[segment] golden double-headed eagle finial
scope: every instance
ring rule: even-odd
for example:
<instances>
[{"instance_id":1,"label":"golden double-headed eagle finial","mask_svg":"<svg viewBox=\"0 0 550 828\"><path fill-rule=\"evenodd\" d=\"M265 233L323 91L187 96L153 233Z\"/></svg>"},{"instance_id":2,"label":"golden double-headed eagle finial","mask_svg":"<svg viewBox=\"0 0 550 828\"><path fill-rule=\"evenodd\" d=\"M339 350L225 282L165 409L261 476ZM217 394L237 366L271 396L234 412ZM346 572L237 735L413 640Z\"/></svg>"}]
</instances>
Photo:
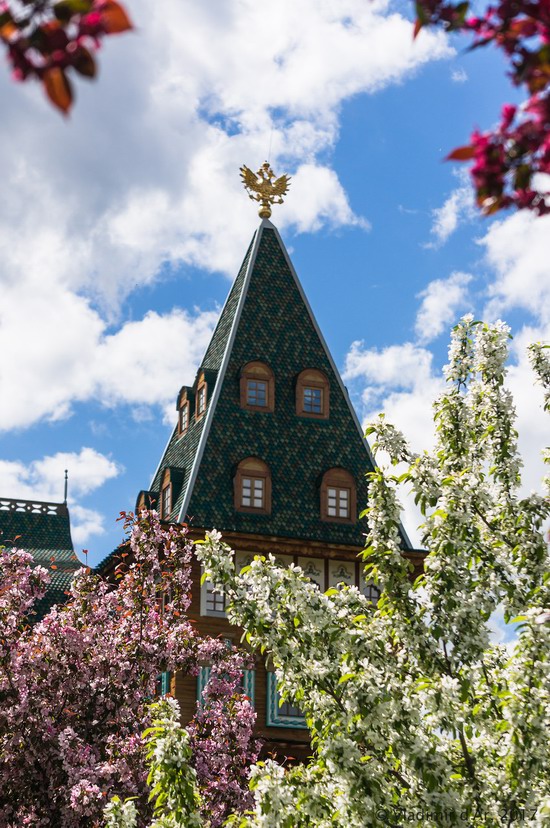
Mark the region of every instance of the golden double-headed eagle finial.
<instances>
[{"instance_id":1,"label":"golden double-headed eagle finial","mask_svg":"<svg viewBox=\"0 0 550 828\"><path fill-rule=\"evenodd\" d=\"M250 198L260 203L259 215L262 219L271 217L271 205L283 203L283 196L287 193L291 176L283 175L276 179L270 164L266 161L258 171L257 173L253 173L249 168L244 165L240 168L241 177L245 188Z\"/></svg>"}]
</instances>

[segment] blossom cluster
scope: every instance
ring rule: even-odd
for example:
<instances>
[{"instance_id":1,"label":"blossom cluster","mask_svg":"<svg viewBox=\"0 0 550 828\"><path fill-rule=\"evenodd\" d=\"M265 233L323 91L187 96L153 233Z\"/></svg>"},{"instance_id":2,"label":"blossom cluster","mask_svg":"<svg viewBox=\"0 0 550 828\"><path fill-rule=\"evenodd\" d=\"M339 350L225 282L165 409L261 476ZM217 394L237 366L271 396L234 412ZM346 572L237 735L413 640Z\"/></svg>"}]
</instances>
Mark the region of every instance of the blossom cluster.
<instances>
[{"instance_id":1,"label":"blossom cluster","mask_svg":"<svg viewBox=\"0 0 550 828\"><path fill-rule=\"evenodd\" d=\"M73 89L67 73L69 69L84 77L94 78L97 70L94 54L105 36L130 30L132 26L124 7L115 0L0 0L0 38L7 47L8 58L15 79L21 81L31 77L39 79L53 104L64 112L69 111L73 98Z\"/></svg>"},{"instance_id":2,"label":"blossom cluster","mask_svg":"<svg viewBox=\"0 0 550 828\"><path fill-rule=\"evenodd\" d=\"M509 64L509 75L514 85L525 89L527 98L520 108L506 103L502 108L501 120L496 128L486 132L474 131L469 145L454 150L448 158L462 161L473 160L471 175L479 208L487 215L511 206L530 209L540 216L550 212L550 190L543 182L550 173L550 66L549 54L550 34L550 16L546 0L501 0L482 9L474 16L469 16L471 3L466 0L451 3L447 0L416 0L417 19L415 34L425 25L439 25L448 31L461 31L473 35L473 49L493 43L502 52Z\"/></svg>"}]
</instances>

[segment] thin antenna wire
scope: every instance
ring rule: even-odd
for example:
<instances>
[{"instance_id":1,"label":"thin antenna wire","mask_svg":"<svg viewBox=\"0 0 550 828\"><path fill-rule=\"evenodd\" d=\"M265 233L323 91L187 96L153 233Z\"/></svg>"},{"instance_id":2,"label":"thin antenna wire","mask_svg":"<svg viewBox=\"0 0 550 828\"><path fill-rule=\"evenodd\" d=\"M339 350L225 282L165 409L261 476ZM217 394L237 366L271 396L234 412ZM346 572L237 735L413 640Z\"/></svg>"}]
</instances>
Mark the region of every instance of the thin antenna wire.
<instances>
[{"instance_id":1,"label":"thin antenna wire","mask_svg":"<svg viewBox=\"0 0 550 828\"><path fill-rule=\"evenodd\" d=\"M272 144L273 130L273 124L271 124L270 136L269 145L268 155L267 159L268 163L270 163L271 155Z\"/></svg>"},{"instance_id":2,"label":"thin antenna wire","mask_svg":"<svg viewBox=\"0 0 550 828\"><path fill-rule=\"evenodd\" d=\"M65 472L64 487L64 503L67 504L68 486L68 471L66 468Z\"/></svg>"}]
</instances>

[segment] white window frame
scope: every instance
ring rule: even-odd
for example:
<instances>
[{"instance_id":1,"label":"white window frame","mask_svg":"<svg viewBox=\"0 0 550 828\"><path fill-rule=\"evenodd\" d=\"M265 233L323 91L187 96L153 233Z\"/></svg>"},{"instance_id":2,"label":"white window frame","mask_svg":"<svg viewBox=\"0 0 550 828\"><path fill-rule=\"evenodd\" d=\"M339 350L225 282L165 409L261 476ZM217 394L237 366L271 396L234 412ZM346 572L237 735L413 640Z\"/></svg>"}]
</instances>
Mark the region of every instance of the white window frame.
<instances>
[{"instance_id":1,"label":"white window frame","mask_svg":"<svg viewBox=\"0 0 550 828\"><path fill-rule=\"evenodd\" d=\"M242 508L262 510L266 509L266 481L264 477L255 476L252 474L242 474L241 481L240 504ZM245 500L249 500L248 504Z\"/></svg>"},{"instance_id":2,"label":"white window frame","mask_svg":"<svg viewBox=\"0 0 550 828\"><path fill-rule=\"evenodd\" d=\"M267 409L269 398L269 385L267 379L262 379L251 377L246 379L246 402L247 406ZM262 392L260 395L260 385L262 388ZM259 401L260 397L263 401Z\"/></svg>"},{"instance_id":3,"label":"white window frame","mask_svg":"<svg viewBox=\"0 0 550 828\"><path fill-rule=\"evenodd\" d=\"M200 612L201 616L215 617L220 618L226 618L225 603L225 596L222 594L213 592L211 582L207 579L205 579L201 586L200 603ZM210 595L214 597L214 602L223 601L224 610L220 610L208 607Z\"/></svg>"},{"instance_id":4,"label":"white window frame","mask_svg":"<svg viewBox=\"0 0 550 828\"><path fill-rule=\"evenodd\" d=\"M161 490L161 514L163 519L168 520L172 511L172 485L169 481ZM166 508L166 504L168 504L168 508Z\"/></svg>"},{"instance_id":5,"label":"white window frame","mask_svg":"<svg viewBox=\"0 0 550 828\"><path fill-rule=\"evenodd\" d=\"M319 416L324 414L324 390L322 387L311 385L305 385L303 388L303 398L302 403L303 413L315 415ZM318 410L316 406L318 403ZM318 400L316 397L318 394Z\"/></svg>"},{"instance_id":6,"label":"white window frame","mask_svg":"<svg viewBox=\"0 0 550 828\"><path fill-rule=\"evenodd\" d=\"M328 484L327 488L326 497L327 497L326 512L329 519L334 518L344 520L349 520L351 516L351 491L349 487L343 487ZM343 505L345 503L344 511L342 511ZM330 504L333 499L334 505Z\"/></svg>"}]
</instances>

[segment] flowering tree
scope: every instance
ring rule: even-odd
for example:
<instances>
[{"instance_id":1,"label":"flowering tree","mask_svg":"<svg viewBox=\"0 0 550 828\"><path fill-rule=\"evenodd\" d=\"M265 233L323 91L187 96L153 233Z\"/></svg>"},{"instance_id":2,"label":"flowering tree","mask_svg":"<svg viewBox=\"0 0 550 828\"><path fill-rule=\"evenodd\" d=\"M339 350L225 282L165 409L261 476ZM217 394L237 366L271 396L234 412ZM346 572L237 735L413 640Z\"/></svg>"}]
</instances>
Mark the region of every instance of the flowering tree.
<instances>
[{"instance_id":1,"label":"flowering tree","mask_svg":"<svg viewBox=\"0 0 550 828\"><path fill-rule=\"evenodd\" d=\"M472 50L490 44L500 49L509 65L509 75L514 85L524 90L527 97L521 107L504 104L500 125L488 132L474 131L469 145L453 151L448 158L462 161L474 159L471 175L478 206L486 215L511 206L529 209L540 215L550 213L550 176L550 9L547 0L503 0L489 5L475 16L469 16L471 3L466 0L451 2L447 0L416 0L415 36L423 26L438 25L449 31L459 31L473 35Z\"/></svg>"},{"instance_id":2,"label":"flowering tree","mask_svg":"<svg viewBox=\"0 0 550 828\"><path fill-rule=\"evenodd\" d=\"M107 801L113 794L135 797L144 821L148 817L145 750L141 735L159 672L178 670L197 675L200 663L214 663L213 674L225 668L235 677L244 666L237 653L229 653L224 641L199 638L186 616L190 600L190 561L193 548L184 526L162 528L155 513L142 512L138 520L126 517L131 530L130 546L116 572L119 583L117 590L89 570L81 569L72 582L69 605L54 609L39 623L25 627L25 616L44 591L49 577L43 568L32 569L29 554L6 549L0 552L0 758L0 828L52 825L56 828L82 828L96 824ZM226 726L225 734L233 727L240 739L217 745L216 738L223 730L195 740L193 757L207 815L209 788L214 788L215 809L219 810L227 788L228 803L234 806L239 779L218 775L210 757L203 757L201 750L220 751L239 764L256 760L257 752L251 734L255 713L229 682L208 691L217 696L213 711L218 714L223 704L223 690L228 690L227 713L237 719ZM208 695L194 728L198 736L208 712ZM246 798L247 785L240 785Z\"/></svg>"},{"instance_id":3,"label":"flowering tree","mask_svg":"<svg viewBox=\"0 0 550 828\"><path fill-rule=\"evenodd\" d=\"M97 69L95 54L105 36L123 32L133 27L123 6L115 0L0 0L0 38L5 44L14 79L21 81L33 78L41 81L48 96L53 104L66 114L69 110L73 100L73 90L69 75L70 71L85 77L94 79Z\"/></svg>"},{"instance_id":4,"label":"flowering tree","mask_svg":"<svg viewBox=\"0 0 550 828\"><path fill-rule=\"evenodd\" d=\"M251 662L244 661L241 654L235 652L213 666L197 713L187 729L191 751L191 763L197 774L199 792L202 802L202 814L210 828L220 828L230 814L241 811L252 805L252 796L248 786L251 763L257 759L260 749L260 742L252 737L256 716L248 698L242 694L243 667L252 668Z\"/></svg>"},{"instance_id":5,"label":"flowering tree","mask_svg":"<svg viewBox=\"0 0 550 828\"><path fill-rule=\"evenodd\" d=\"M179 721L180 713L177 701L171 698L167 698L150 706L153 718L152 725L142 734L147 741L148 784L152 787L149 799L154 802L154 819L149 828L177 828L181 826L187 828L199 828L203 825L200 812L201 806L196 772L192 767L192 752L187 731L181 728ZM138 814L133 798L122 800L116 795L105 808L105 828L135 828Z\"/></svg>"},{"instance_id":6,"label":"flowering tree","mask_svg":"<svg viewBox=\"0 0 550 828\"><path fill-rule=\"evenodd\" d=\"M232 824L260 828L363 828L389 825L435 828L445 825L491 828L550 825L550 598L549 551L543 527L550 514L549 499L536 495L519 497L520 470L512 402L504 384L508 329L501 323L489 327L466 317L454 330L447 373L449 389L435 404L436 446L432 453L413 455L402 435L381 419L371 430L394 464L404 463L407 469L400 475L378 468L369 476L368 544L364 554L366 576L381 588L381 599L374 606L352 586L320 592L297 567L282 568L259 556L237 576L231 555L217 532L210 533L198 553L210 578L227 595L229 620L243 627L250 644L267 652L275 665L281 695L303 710L312 735L314 757L309 765L285 769L270 761L253 769L254 809L248 816L235 817ZM398 485L409 483L426 518L422 530L427 553L424 573L412 583L410 568L400 549ZM493 643L488 621L497 608L520 623L518 640L509 647ZM550 409L550 360L544 347L532 347L531 360L546 391L546 406Z\"/></svg>"},{"instance_id":7,"label":"flowering tree","mask_svg":"<svg viewBox=\"0 0 550 828\"><path fill-rule=\"evenodd\" d=\"M205 713L198 725L194 723L186 730L179 725L179 708L175 699L168 698L152 705L153 723L143 734L147 743L148 783L151 787L150 799L154 802L154 817L148 828L217 828L225 822L226 817L253 803L250 791L243 799L242 780L248 779L248 771L244 769L245 762L241 763L219 746L231 741L235 733L228 734L226 704ZM127 798L124 802L116 795L105 808L105 828L136 828L138 812L133 799ZM216 668L217 676L205 693L211 694L218 702L236 690L242 674L228 665L226 670ZM211 780L217 776L223 778L226 788L234 792L234 801L218 792L211 783L207 786L201 785L201 777ZM246 724L238 728L237 741L243 741L243 749L248 740ZM195 770L196 765L211 759L207 769ZM197 740L201 740L203 744L197 751Z\"/></svg>"}]
</instances>

